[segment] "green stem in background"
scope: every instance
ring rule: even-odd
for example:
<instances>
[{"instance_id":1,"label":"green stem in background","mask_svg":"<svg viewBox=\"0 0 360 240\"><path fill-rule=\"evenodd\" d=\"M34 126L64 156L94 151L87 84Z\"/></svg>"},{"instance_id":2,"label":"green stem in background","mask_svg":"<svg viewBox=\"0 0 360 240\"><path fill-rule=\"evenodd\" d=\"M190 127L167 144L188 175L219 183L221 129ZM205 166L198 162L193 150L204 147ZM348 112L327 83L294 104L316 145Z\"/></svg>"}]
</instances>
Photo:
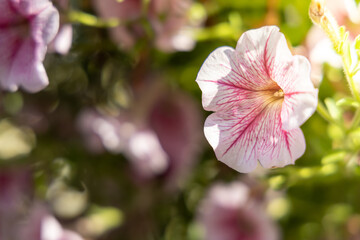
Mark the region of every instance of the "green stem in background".
<instances>
[{"instance_id":1,"label":"green stem in background","mask_svg":"<svg viewBox=\"0 0 360 240\"><path fill-rule=\"evenodd\" d=\"M142 0L142 10L143 16L146 16L148 12L150 3L150 0Z\"/></svg>"},{"instance_id":2,"label":"green stem in background","mask_svg":"<svg viewBox=\"0 0 360 240\"><path fill-rule=\"evenodd\" d=\"M317 111L320 116L330 123L337 125L341 127L342 127L338 122L334 120L328 112L326 108L322 103L322 102L319 101L317 107Z\"/></svg>"},{"instance_id":3,"label":"green stem in background","mask_svg":"<svg viewBox=\"0 0 360 240\"><path fill-rule=\"evenodd\" d=\"M115 27L120 25L120 23L119 19L114 18L112 19L104 20L97 17L93 15L83 12L79 11L73 11L75 10L68 12L68 20L73 23L79 23L87 26L98 27L106 27L104 28L111 27Z\"/></svg>"},{"instance_id":4,"label":"green stem in background","mask_svg":"<svg viewBox=\"0 0 360 240\"><path fill-rule=\"evenodd\" d=\"M351 128L352 129L357 128L355 127L359 126L360 122L360 108L357 108L357 109L354 116L352 121Z\"/></svg>"},{"instance_id":5,"label":"green stem in background","mask_svg":"<svg viewBox=\"0 0 360 240\"><path fill-rule=\"evenodd\" d=\"M343 51L340 52L340 54L342 58L344 68L344 72L352 94L356 101L360 102L360 95L357 87L353 77L354 75L355 74L350 71L351 65L351 61L352 63L350 49L350 44L347 39L345 43L344 41Z\"/></svg>"}]
</instances>

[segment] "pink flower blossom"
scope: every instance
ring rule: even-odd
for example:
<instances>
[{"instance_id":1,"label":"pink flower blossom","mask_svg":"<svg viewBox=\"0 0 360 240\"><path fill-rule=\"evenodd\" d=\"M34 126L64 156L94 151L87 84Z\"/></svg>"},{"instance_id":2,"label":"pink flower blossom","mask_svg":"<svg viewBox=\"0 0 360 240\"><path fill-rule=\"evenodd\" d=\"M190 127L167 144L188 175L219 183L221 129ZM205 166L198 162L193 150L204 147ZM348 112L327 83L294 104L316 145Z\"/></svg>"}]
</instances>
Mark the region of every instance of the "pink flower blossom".
<instances>
[{"instance_id":1,"label":"pink flower blossom","mask_svg":"<svg viewBox=\"0 0 360 240\"><path fill-rule=\"evenodd\" d=\"M161 177L165 178L168 185L178 185L187 173L192 165L195 161L200 149L200 135L199 130L201 126L199 112L193 100L186 95L178 92L173 92L169 93L163 89L158 89L156 85L155 89L148 90L149 95L145 96L136 103L130 111L122 111L116 116L105 115L93 110L87 110L82 112L79 117L78 124L80 130L86 138L86 142L90 149L100 153L103 147L110 152L117 153L123 153L130 161L138 176L144 179L155 177Z\"/></svg>"},{"instance_id":2,"label":"pink flower blossom","mask_svg":"<svg viewBox=\"0 0 360 240\"><path fill-rule=\"evenodd\" d=\"M0 0L0 7L2 11L0 18L0 83L3 89L12 91L16 91L19 86L30 92L35 92L44 88L48 83L48 78L43 63L48 43L52 40L58 31L59 21L59 15L57 11L49 0Z\"/></svg>"},{"instance_id":3,"label":"pink flower blossom","mask_svg":"<svg viewBox=\"0 0 360 240\"><path fill-rule=\"evenodd\" d=\"M317 105L317 92L310 80L310 64L304 56L293 56L287 46L285 37L280 33L278 28L273 25L245 32L240 38L235 49L228 47L221 47L212 52L201 67L196 80L203 93L202 103L205 110L215 112L207 118L204 129L206 138L214 149L218 159L240 172L251 172L257 165L258 160L264 168L280 167L291 164L305 152L305 142L303 134L299 126L307 120L313 113Z\"/></svg>"},{"instance_id":4,"label":"pink flower blossom","mask_svg":"<svg viewBox=\"0 0 360 240\"><path fill-rule=\"evenodd\" d=\"M102 18L109 20L110 19L118 19L121 21L120 25L110 29L110 35L112 39L124 49L132 47L138 39L143 38L146 32L138 20L142 17L146 17L152 27L155 34L154 41L155 46L159 49L166 52L177 51L189 51L195 46L195 42L192 31L193 26L189 23L187 13L191 6L193 0L150 0L148 12L143 15L142 10L143 10L142 6L143 2L140 0L126 0L122 1L110 0L93 0L94 5L96 10Z\"/></svg>"},{"instance_id":5,"label":"pink flower blossom","mask_svg":"<svg viewBox=\"0 0 360 240\"><path fill-rule=\"evenodd\" d=\"M214 185L209 191L206 197L202 202L200 206L198 219L205 232L204 240L276 240L280 239L276 226L274 224L265 213L262 205L257 200L252 198L250 194L250 189L245 185L240 182L235 182L228 185L222 184Z\"/></svg>"},{"instance_id":6,"label":"pink flower blossom","mask_svg":"<svg viewBox=\"0 0 360 240\"><path fill-rule=\"evenodd\" d=\"M31 210L30 214L24 224L20 232L20 239L37 240L83 240L83 238L75 232L63 229L59 222L51 215L47 212L46 208L40 205L35 205Z\"/></svg>"}]
</instances>

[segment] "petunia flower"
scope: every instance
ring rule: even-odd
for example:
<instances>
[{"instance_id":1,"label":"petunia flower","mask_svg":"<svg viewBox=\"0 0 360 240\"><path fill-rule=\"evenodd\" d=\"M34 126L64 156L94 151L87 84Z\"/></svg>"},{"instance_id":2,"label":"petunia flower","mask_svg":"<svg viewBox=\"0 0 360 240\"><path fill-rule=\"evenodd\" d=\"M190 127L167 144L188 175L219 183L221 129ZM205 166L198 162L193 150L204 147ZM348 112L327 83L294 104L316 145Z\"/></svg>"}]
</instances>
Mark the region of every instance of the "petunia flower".
<instances>
[{"instance_id":1,"label":"petunia flower","mask_svg":"<svg viewBox=\"0 0 360 240\"><path fill-rule=\"evenodd\" d=\"M44 88L48 83L48 78L42 62L43 62L47 48L47 44L54 38L58 30L59 24L59 15L57 11L49 0L0 0L0 8L2 12L0 19L0 83L2 88L11 91L16 91L19 86L30 92L35 92Z\"/></svg>"},{"instance_id":2,"label":"petunia flower","mask_svg":"<svg viewBox=\"0 0 360 240\"><path fill-rule=\"evenodd\" d=\"M245 32L240 38L235 49L228 47L221 47L212 52L205 61L199 72L196 80L202 91L202 101L204 109L208 111L215 111L206 120L204 129L206 138L215 151L217 158L239 172L250 172L256 167L258 160L264 168L282 167L289 164L294 164L295 160L302 156L305 150L305 139L299 126L305 122L315 111L317 104L317 92L310 79L310 64L304 56L293 56L288 48L284 35L274 26L267 26Z\"/></svg>"},{"instance_id":3,"label":"petunia flower","mask_svg":"<svg viewBox=\"0 0 360 240\"><path fill-rule=\"evenodd\" d=\"M251 189L241 182L234 182L230 184L216 184L211 187L207 195L202 201L199 208L198 217L198 221L203 230L205 235L203 239L208 240L276 240L280 239L278 231L275 224L266 214L261 203L251 196Z\"/></svg>"}]
</instances>

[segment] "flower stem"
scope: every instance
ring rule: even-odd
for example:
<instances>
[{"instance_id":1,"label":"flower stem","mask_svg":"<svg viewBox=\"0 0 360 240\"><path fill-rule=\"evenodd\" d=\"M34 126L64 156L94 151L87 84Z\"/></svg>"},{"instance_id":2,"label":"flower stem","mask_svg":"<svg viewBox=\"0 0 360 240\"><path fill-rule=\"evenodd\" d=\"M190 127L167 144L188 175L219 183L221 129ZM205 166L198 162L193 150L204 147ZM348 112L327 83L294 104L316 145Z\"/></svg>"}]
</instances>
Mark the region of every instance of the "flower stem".
<instances>
[{"instance_id":1,"label":"flower stem","mask_svg":"<svg viewBox=\"0 0 360 240\"><path fill-rule=\"evenodd\" d=\"M78 11L70 11L68 14L68 20L73 23L78 23L89 26L96 27L115 27L120 25L120 21L119 20L115 18L106 20L101 19L93 15L84 12Z\"/></svg>"},{"instance_id":2,"label":"flower stem","mask_svg":"<svg viewBox=\"0 0 360 240\"><path fill-rule=\"evenodd\" d=\"M354 79L353 78L353 74L351 73L349 68L351 67L346 63L348 63L346 54L341 54L344 68L344 72L348 83L352 94L356 101L360 102L360 95L355 83Z\"/></svg>"},{"instance_id":3,"label":"flower stem","mask_svg":"<svg viewBox=\"0 0 360 240\"><path fill-rule=\"evenodd\" d=\"M352 120L351 129L353 129L359 126L360 122L360 109L359 107L356 111L354 116Z\"/></svg>"},{"instance_id":4,"label":"flower stem","mask_svg":"<svg viewBox=\"0 0 360 240\"><path fill-rule=\"evenodd\" d=\"M325 106L319 101L317 107L317 111L320 116L330 123L337 125L338 125L340 124L336 122L331 116L328 112Z\"/></svg>"}]
</instances>

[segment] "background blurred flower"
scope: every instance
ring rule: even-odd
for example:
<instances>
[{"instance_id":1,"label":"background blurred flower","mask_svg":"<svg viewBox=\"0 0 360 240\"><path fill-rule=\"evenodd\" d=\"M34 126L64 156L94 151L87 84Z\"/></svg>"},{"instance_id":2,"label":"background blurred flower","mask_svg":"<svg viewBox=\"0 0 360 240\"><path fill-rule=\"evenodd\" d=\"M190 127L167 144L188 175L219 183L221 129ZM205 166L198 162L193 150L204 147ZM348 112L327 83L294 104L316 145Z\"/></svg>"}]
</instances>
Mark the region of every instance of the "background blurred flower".
<instances>
[{"instance_id":1,"label":"background blurred flower","mask_svg":"<svg viewBox=\"0 0 360 240\"><path fill-rule=\"evenodd\" d=\"M96 10L102 18L109 20L112 19L120 19L120 25L110 29L110 35L115 42L125 49L133 46L138 39L146 37L146 30L141 25L139 21L142 17L146 17L154 32L155 46L159 49L166 52L177 51L186 51L190 50L194 47L195 43L194 37L192 31L192 27L189 23L188 14L187 14L192 4L192 0L171 0L167 1L161 0L153 0L149 1L148 12L143 16L142 0L126 0L122 1L110 0L93 0L94 5Z\"/></svg>"},{"instance_id":2,"label":"background blurred flower","mask_svg":"<svg viewBox=\"0 0 360 240\"><path fill-rule=\"evenodd\" d=\"M156 47L162 50L167 52L176 50L177 51L188 51L192 49L195 45L194 37L188 25L189 21L188 16L188 12L192 4L192 0L151 0L149 10L149 19L155 31L156 37L155 43Z\"/></svg>"},{"instance_id":3,"label":"background blurred flower","mask_svg":"<svg viewBox=\"0 0 360 240\"><path fill-rule=\"evenodd\" d=\"M255 169L258 161L266 168L279 167L291 164L305 152L305 142L304 137L299 126L307 120L315 111L317 104L317 93L310 80L310 68L308 60L301 56L292 56L287 46L285 38L279 31L278 27L264 27L246 32L240 37L235 50L229 47L222 47L215 50L205 61L199 72L196 80L203 92L202 101L205 110L216 111L206 119L204 130L206 138L214 149L218 159L240 172L249 172Z\"/></svg>"},{"instance_id":4,"label":"background blurred flower","mask_svg":"<svg viewBox=\"0 0 360 240\"><path fill-rule=\"evenodd\" d=\"M13 211L21 209L24 202L28 201L31 195L32 191L32 187L31 174L29 170L25 168L4 168L0 169L0 208L1 216L8 215L5 213L9 213L13 214Z\"/></svg>"},{"instance_id":5,"label":"background blurred flower","mask_svg":"<svg viewBox=\"0 0 360 240\"><path fill-rule=\"evenodd\" d=\"M19 239L38 240L81 240L84 239L75 232L63 229L59 222L51 215L47 211L45 207L40 205L35 205L31 210L29 215L23 224L22 229L19 231L20 235Z\"/></svg>"},{"instance_id":6,"label":"background blurred flower","mask_svg":"<svg viewBox=\"0 0 360 240\"><path fill-rule=\"evenodd\" d=\"M280 240L279 235L276 227L266 214L261 203L259 202L251 196L251 190L244 184L240 182L235 182L228 184L216 184L212 186L200 205L198 215L198 220L205 232L205 240Z\"/></svg>"},{"instance_id":7,"label":"background blurred flower","mask_svg":"<svg viewBox=\"0 0 360 240\"><path fill-rule=\"evenodd\" d=\"M135 170L141 177L146 178L160 175L165 178L169 185L177 184L185 176L187 171L192 165L200 149L201 142L200 133L200 117L193 100L184 94L179 92L167 92L166 88L159 87L161 88L153 90L149 90L149 96L145 96L141 99L133 106L132 111L120 111L119 115L115 117L102 114L91 110L85 111L79 116L78 125L81 131L85 135L86 142L92 150L101 151L101 145L111 152L118 153L123 152L133 164Z\"/></svg>"},{"instance_id":8,"label":"background blurred flower","mask_svg":"<svg viewBox=\"0 0 360 240\"><path fill-rule=\"evenodd\" d=\"M126 0L122 1L110 0L93 0L94 6L100 17L107 20L114 19L120 19L120 25L110 29L110 35L114 42L120 45L122 48L127 49L131 48L135 43L138 37L144 34L140 24L133 23L141 17L142 4L142 0Z\"/></svg>"},{"instance_id":9,"label":"background blurred flower","mask_svg":"<svg viewBox=\"0 0 360 240\"><path fill-rule=\"evenodd\" d=\"M69 51L71 47L72 43L73 29L71 24L67 23L66 22L66 14L69 10L69 0L53 0L54 3L58 9L60 13L60 26L59 30L54 39L50 43L48 48L49 52L56 52L60 54L66 55Z\"/></svg>"},{"instance_id":10,"label":"background blurred flower","mask_svg":"<svg viewBox=\"0 0 360 240\"><path fill-rule=\"evenodd\" d=\"M0 235L0 239L15 239L18 229L17 225L22 217L23 211L27 208L27 204L31 198L32 193L33 189L33 185L30 171L26 168L24 168L20 167L14 168L10 168L8 167L0 169Z\"/></svg>"},{"instance_id":11,"label":"background blurred flower","mask_svg":"<svg viewBox=\"0 0 360 240\"><path fill-rule=\"evenodd\" d=\"M48 84L48 78L42 63L46 52L47 45L54 37L58 30L59 22L59 16L58 12L52 5L51 1L37 0L25 0L21 1L5 0L1 0L0 4L2 11L6 13L0 17L0 82L2 87L7 90L16 91L20 85L27 91L34 92L41 90Z\"/></svg>"}]
</instances>

